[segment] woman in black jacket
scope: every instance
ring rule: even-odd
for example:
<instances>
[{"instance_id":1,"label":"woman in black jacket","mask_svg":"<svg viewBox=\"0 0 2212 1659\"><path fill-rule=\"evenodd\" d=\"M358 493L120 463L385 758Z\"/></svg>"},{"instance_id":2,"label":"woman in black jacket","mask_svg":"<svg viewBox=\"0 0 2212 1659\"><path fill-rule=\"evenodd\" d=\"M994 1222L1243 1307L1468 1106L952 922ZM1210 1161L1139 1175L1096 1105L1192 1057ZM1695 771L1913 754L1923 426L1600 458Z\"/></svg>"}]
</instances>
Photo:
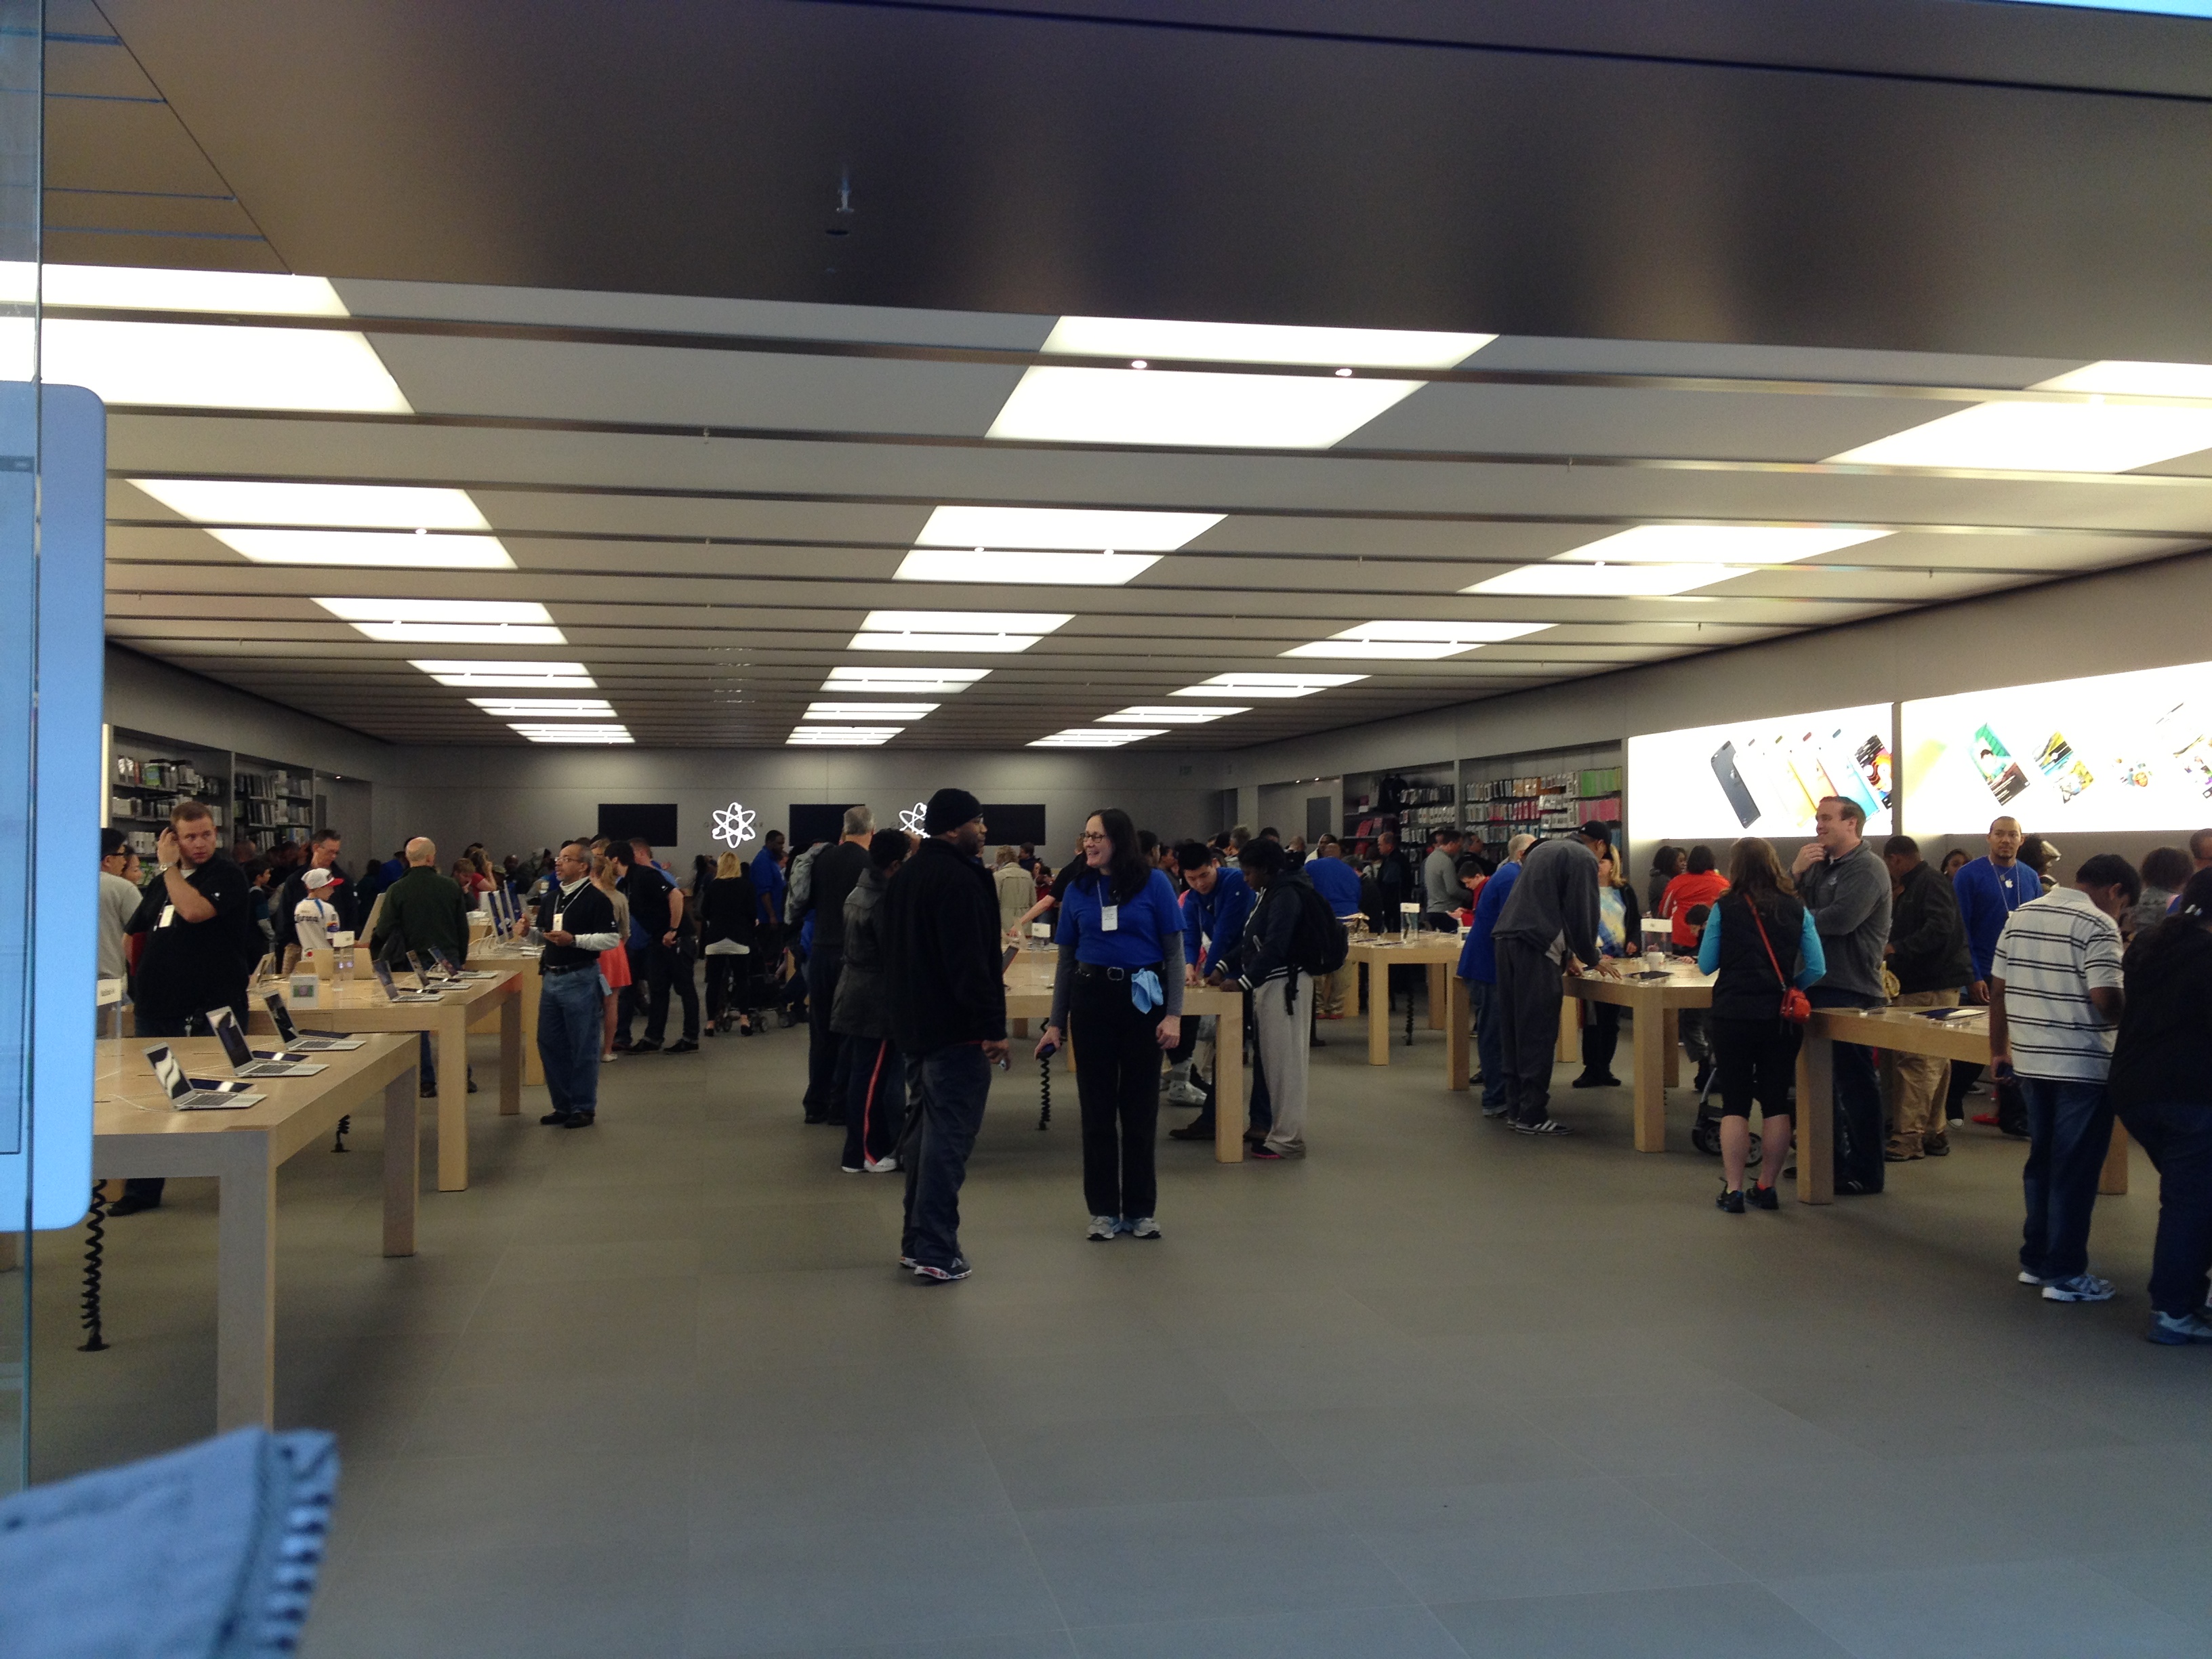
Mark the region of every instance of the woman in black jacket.
<instances>
[{"instance_id":1,"label":"woman in black jacket","mask_svg":"<svg viewBox=\"0 0 2212 1659\"><path fill-rule=\"evenodd\" d=\"M2176 912L2141 935L2124 957L2125 1001L2108 1076L2108 1096L2119 1118L2150 1158L2160 1177L2160 1205L2149 1289L2154 1312L2148 1339L2160 1345L2212 1344L2212 1326L2203 1314L2212 1280L2212 870L2196 872L2182 890Z\"/></svg>"},{"instance_id":2,"label":"woman in black jacket","mask_svg":"<svg viewBox=\"0 0 2212 1659\"><path fill-rule=\"evenodd\" d=\"M737 1029L742 1036L752 1036L750 982L757 968L755 958L759 940L760 911L757 891L738 854L732 851L720 856L714 878L700 888L697 908L706 967L706 1029L709 1034L728 1030L733 985L735 989Z\"/></svg>"},{"instance_id":3,"label":"woman in black jacket","mask_svg":"<svg viewBox=\"0 0 2212 1659\"><path fill-rule=\"evenodd\" d=\"M906 1112L904 1061L890 1037L882 930L883 902L888 884L910 852L910 840L902 830L876 830L867 848L868 863L845 898L842 909L843 959L830 1011L830 1030L850 1040L849 1081L844 1118L847 1129L841 1165L845 1173L890 1173L901 1168L896 1152Z\"/></svg>"}]
</instances>

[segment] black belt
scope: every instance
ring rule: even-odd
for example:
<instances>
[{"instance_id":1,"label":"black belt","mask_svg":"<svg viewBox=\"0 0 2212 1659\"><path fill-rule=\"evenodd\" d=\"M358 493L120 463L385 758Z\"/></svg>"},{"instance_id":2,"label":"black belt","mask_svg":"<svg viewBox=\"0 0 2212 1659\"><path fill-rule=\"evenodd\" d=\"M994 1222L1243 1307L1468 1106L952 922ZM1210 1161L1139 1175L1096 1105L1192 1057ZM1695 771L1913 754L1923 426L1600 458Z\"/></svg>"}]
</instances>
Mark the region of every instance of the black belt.
<instances>
[{"instance_id":1,"label":"black belt","mask_svg":"<svg viewBox=\"0 0 2212 1659\"><path fill-rule=\"evenodd\" d=\"M541 963L541 977L548 977L590 969L596 969L599 964L596 958L588 962L549 966Z\"/></svg>"},{"instance_id":2,"label":"black belt","mask_svg":"<svg viewBox=\"0 0 2212 1659\"><path fill-rule=\"evenodd\" d=\"M1157 973L1162 971L1162 963L1156 963L1137 969L1129 969L1116 965L1078 963L1074 973L1078 978L1103 977L1110 981L1126 981L1134 973L1150 970Z\"/></svg>"}]
</instances>

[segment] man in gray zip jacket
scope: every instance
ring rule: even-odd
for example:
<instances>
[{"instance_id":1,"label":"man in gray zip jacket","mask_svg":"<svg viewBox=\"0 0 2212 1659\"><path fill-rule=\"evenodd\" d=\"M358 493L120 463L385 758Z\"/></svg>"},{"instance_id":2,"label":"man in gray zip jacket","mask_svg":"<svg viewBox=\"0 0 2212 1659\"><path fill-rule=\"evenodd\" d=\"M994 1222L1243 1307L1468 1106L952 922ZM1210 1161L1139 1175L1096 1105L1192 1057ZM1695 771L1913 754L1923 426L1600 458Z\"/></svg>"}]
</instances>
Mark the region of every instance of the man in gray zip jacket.
<instances>
[{"instance_id":1,"label":"man in gray zip jacket","mask_svg":"<svg viewBox=\"0 0 2212 1659\"><path fill-rule=\"evenodd\" d=\"M1562 1008L1565 957L1615 978L1620 970L1599 952L1598 854L1610 848L1610 832L1601 822L1584 823L1575 836L1540 842L1522 856L1522 872L1498 918L1492 936L1498 976L1497 993L1503 1000L1502 1034L1509 1114L1518 1133L1558 1137L1572 1132L1549 1115L1548 1100Z\"/></svg>"},{"instance_id":2,"label":"man in gray zip jacket","mask_svg":"<svg viewBox=\"0 0 2212 1659\"><path fill-rule=\"evenodd\" d=\"M1833 796L1821 799L1816 806L1816 840L1800 849L1791 866L1799 895L1813 920L1827 961L1827 972L1807 994L1815 1007L1880 1007L1887 1002L1881 973L1891 919L1890 877L1886 865L1863 840L1864 813L1857 801ZM1863 1045L1836 1043L1832 1074L1837 1139L1836 1188L1838 1193L1872 1194L1883 1190L1884 1110L1872 1053Z\"/></svg>"}]
</instances>

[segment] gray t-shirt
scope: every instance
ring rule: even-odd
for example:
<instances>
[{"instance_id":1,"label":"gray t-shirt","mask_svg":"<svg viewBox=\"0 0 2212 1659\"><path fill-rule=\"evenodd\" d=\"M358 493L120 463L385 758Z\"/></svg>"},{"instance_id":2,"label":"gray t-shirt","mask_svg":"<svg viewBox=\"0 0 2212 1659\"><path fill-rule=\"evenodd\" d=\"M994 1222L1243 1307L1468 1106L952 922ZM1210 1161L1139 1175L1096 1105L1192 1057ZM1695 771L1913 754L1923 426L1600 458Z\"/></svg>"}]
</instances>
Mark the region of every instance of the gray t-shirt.
<instances>
[{"instance_id":1,"label":"gray t-shirt","mask_svg":"<svg viewBox=\"0 0 2212 1659\"><path fill-rule=\"evenodd\" d=\"M1459 884L1456 875L1456 854L1439 847L1429 853L1423 865L1425 912L1449 912L1460 908L1463 902L1465 890Z\"/></svg>"},{"instance_id":2,"label":"gray t-shirt","mask_svg":"<svg viewBox=\"0 0 2212 1659\"><path fill-rule=\"evenodd\" d=\"M98 975L102 978L122 978L126 974L125 928L142 902L141 890L124 878L105 870L100 872L98 913Z\"/></svg>"}]
</instances>

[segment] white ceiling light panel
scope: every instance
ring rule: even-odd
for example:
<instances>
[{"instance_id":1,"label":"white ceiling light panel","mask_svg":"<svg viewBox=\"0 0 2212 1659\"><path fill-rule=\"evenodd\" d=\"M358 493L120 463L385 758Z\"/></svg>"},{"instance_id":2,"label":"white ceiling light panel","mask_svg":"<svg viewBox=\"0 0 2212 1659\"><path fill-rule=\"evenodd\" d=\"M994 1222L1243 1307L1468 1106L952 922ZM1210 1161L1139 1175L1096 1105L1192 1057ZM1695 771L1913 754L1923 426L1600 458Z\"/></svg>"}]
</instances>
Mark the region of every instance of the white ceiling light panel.
<instances>
[{"instance_id":1,"label":"white ceiling light panel","mask_svg":"<svg viewBox=\"0 0 2212 1659\"><path fill-rule=\"evenodd\" d=\"M468 701L488 715L497 719L544 721L552 720L596 720L611 722L616 713L605 699L579 698L574 699L474 697Z\"/></svg>"},{"instance_id":2,"label":"white ceiling light panel","mask_svg":"<svg viewBox=\"0 0 2212 1659\"><path fill-rule=\"evenodd\" d=\"M1670 597L1724 581L1745 570L1786 564L1883 538L1890 531L1835 526L1722 526L1668 525L1634 526L1568 550L1542 563L1526 566L1462 589L1469 594L1575 597Z\"/></svg>"},{"instance_id":3,"label":"white ceiling light panel","mask_svg":"<svg viewBox=\"0 0 2212 1659\"><path fill-rule=\"evenodd\" d=\"M968 583L1002 583L1036 586L1115 586L1124 585L1158 562L1160 555L1111 552L1012 551L977 547L972 550L917 549L908 553L894 575L897 580Z\"/></svg>"},{"instance_id":4,"label":"white ceiling light panel","mask_svg":"<svg viewBox=\"0 0 2212 1659\"><path fill-rule=\"evenodd\" d=\"M787 746L880 746L904 729L901 726L803 725L794 728L787 738Z\"/></svg>"},{"instance_id":5,"label":"white ceiling light panel","mask_svg":"<svg viewBox=\"0 0 2212 1659\"><path fill-rule=\"evenodd\" d=\"M515 566L501 543L495 537L382 531L212 529L207 532L252 562L369 568L514 569Z\"/></svg>"},{"instance_id":6,"label":"white ceiling light panel","mask_svg":"<svg viewBox=\"0 0 2212 1659\"><path fill-rule=\"evenodd\" d=\"M411 665L444 685L464 688L596 690L596 683L584 665L576 662L459 659L410 659Z\"/></svg>"},{"instance_id":7,"label":"white ceiling light panel","mask_svg":"<svg viewBox=\"0 0 2212 1659\"><path fill-rule=\"evenodd\" d=\"M516 601L466 601L329 598L317 598L314 602L373 640L399 642L503 643L520 645L563 645L568 643L542 604Z\"/></svg>"},{"instance_id":8,"label":"white ceiling light panel","mask_svg":"<svg viewBox=\"0 0 2212 1659\"><path fill-rule=\"evenodd\" d=\"M1101 724L1158 725L1164 726L1202 724L1250 711L1244 706L1183 705L1136 705L1099 717Z\"/></svg>"},{"instance_id":9,"label":"white ceiling light panel","mask_svg":"<svg viewBox=\"0 0 2212 1659\"><path fill-rule=\"evenodd\" d=\"M42 303L49 306L127 310L343 317L349 314L332 284L324 277L248 272L48 264L43 267ZM26 261L0 264L0 300L28 302L40 270Z\"/></svg>"},{"instance_id":10,"label":"white ceiling light panel","mask_svg":"<svg viewBox=\"0 0 2212 1659\"><path fill-rule=\"evenodd\" d=\"M1296 647L1279 653L1285 657L1358 658L1389 660L1434 660L1464 653L1486 645L1536 633L1554 625L1546 623L1375 621L1341 632L1329 638Z\"/></svg>"},{"instance_id":11,"label":"white ceiling light panel","mask_svg":"<svg viewBox=\"0 0 2212 1659\"><path fill-rule=\"evenodd\" d=\"M871 693L954 695L987 677L992 671L986 668L910 668L842 665L833 667L820 690L834 695Z\"/></svg>"},{"instance_id":12,"label":"white ceiling light panel","mask_svg":"<svg viewBox=\"0 0 2212 1659\"><path fill-rule=\"evenodd\" d=\"M810 720L852 721L909 721L921 720L940 706L935 702L868 702L817 701L811 703L801 718Z\"/></svg>"},{"instance_id":13,"label":"white ceiling light panel","mask_svg":"<svg viewBox=\"0 0 2212 1659\"><path fill-rule=\"evenodd\" d=\"M2212 408L2178 405L1995 401L1974 405L1831 457L1830 463L2029 471L2117 474L2212 447ZM2035 391L2212 398L2212 365L2105 361L2037 384Z\"/></svg>"},{"instance_id":14,"label":"white ceiling light panel","mask_svg":"<svg viewBox=\"0 0 2212 1659\"><path fill-rule=\"evenodd\" d=\"M453 488L135 477L129 481L137 488L186 519L199 524L445 531L485 531L492 527L465 490Z\"/></svg>"},{"instance_id":15,"label":"white ceiling light panel","mask_svg":"<svg viewBox=\"0 0 2212 1659\"><path fill-rule=\"evenodd\" d=\"M635 741L626 726L619 723L602 724L568 723L556 724L514 723L511 728L532 742L545 744L629 744Z\"/></svg>"},{"instance_id":16,"label":"white ceiling light panel","mask_svg":"<svg viewBox=\"0 0 2212 1659\"><path fill-rule=\"evenodd\" d=\"M363 334L349 331L176 323L146 323L49 319L43 322L40 367L47 381L87 386L112 405L233 408L397 414L412 413L411 407Z\"/></svg>"},{"instance_id":17,"label":"white ceiling light panel","mask_svg":"<svg viewBox=\"0 0 2212 1659\"><path fill-rule=\"evenodd\" d=\"M1462 592L1492 596L1567 597L1669 597L1710 586L1744 573L1739 569L1716 564L1601 564L1560 562L1526 566L1473 585Z\"/></svg>"},{"instance_id":18,"label":"white ceiling light panel","mask_svg":"<svg viewBox=\"0 0 2212 1659\"><path fill-rule=\"evenodd\" d=\"M1073 614L974 611L878 611L869 612L848 647L854 649L914 652L1016 653L1026 650L1072 619Z\"/></svg>"},{"instance_id":19,"label":"white ceiling light panel","mask_svg":"<svg viewBox=\"0 0 2212 1659\"><path fill-rule=\"evenodd\" d=\"M1176 550L1224 520L1221 514L999 507L939 506L915 541L916 547L1164 552Z\"/></svg>"},{"instance_id":20,"label":"white ceiling light panel","mask_svg":"<svg viewBox=\"0 0 2212 1659\"><path fill-rule=\"evenodd\" d=\"M1324 448L1335 444L1425 384L1374 374L1376 369L1453 368L1491 342L1495 336L1063 316L1042 349L1049 353L1127 359L1129 368L1031 367L1002 408L988 435L997 439L1230 448ZM1334 367L1336 374L1324 377L1152 370L1152 359Z\"/></svg>"},{"instance_id":21,"label":"white ceiling light panel","mask_svg":"<svg viewBox=\"0 0 2212 1659\"><path fill-rule=\"evenodd\" d=\"M1107 726L1103 728L1090 727L1071 727L1032 742L1025 746L1039 747L1092 749L1113 748L1164 734L1164 727Z\"/></svg>"},{"instance_id":22,"label":"white ceiling light panel","mask_svg":"<svg viewBox=\"0 0 2212 1659\"><path fill-rule=\"evenodd\" d=\"M1275 699L1299 698L1369 678L1364 674L1241 672L1218 674L1197 685L1183 688L1170 695L1180 697L1199 697L1217 699L1225 696Z\"/></svg>"}]
</instances>

